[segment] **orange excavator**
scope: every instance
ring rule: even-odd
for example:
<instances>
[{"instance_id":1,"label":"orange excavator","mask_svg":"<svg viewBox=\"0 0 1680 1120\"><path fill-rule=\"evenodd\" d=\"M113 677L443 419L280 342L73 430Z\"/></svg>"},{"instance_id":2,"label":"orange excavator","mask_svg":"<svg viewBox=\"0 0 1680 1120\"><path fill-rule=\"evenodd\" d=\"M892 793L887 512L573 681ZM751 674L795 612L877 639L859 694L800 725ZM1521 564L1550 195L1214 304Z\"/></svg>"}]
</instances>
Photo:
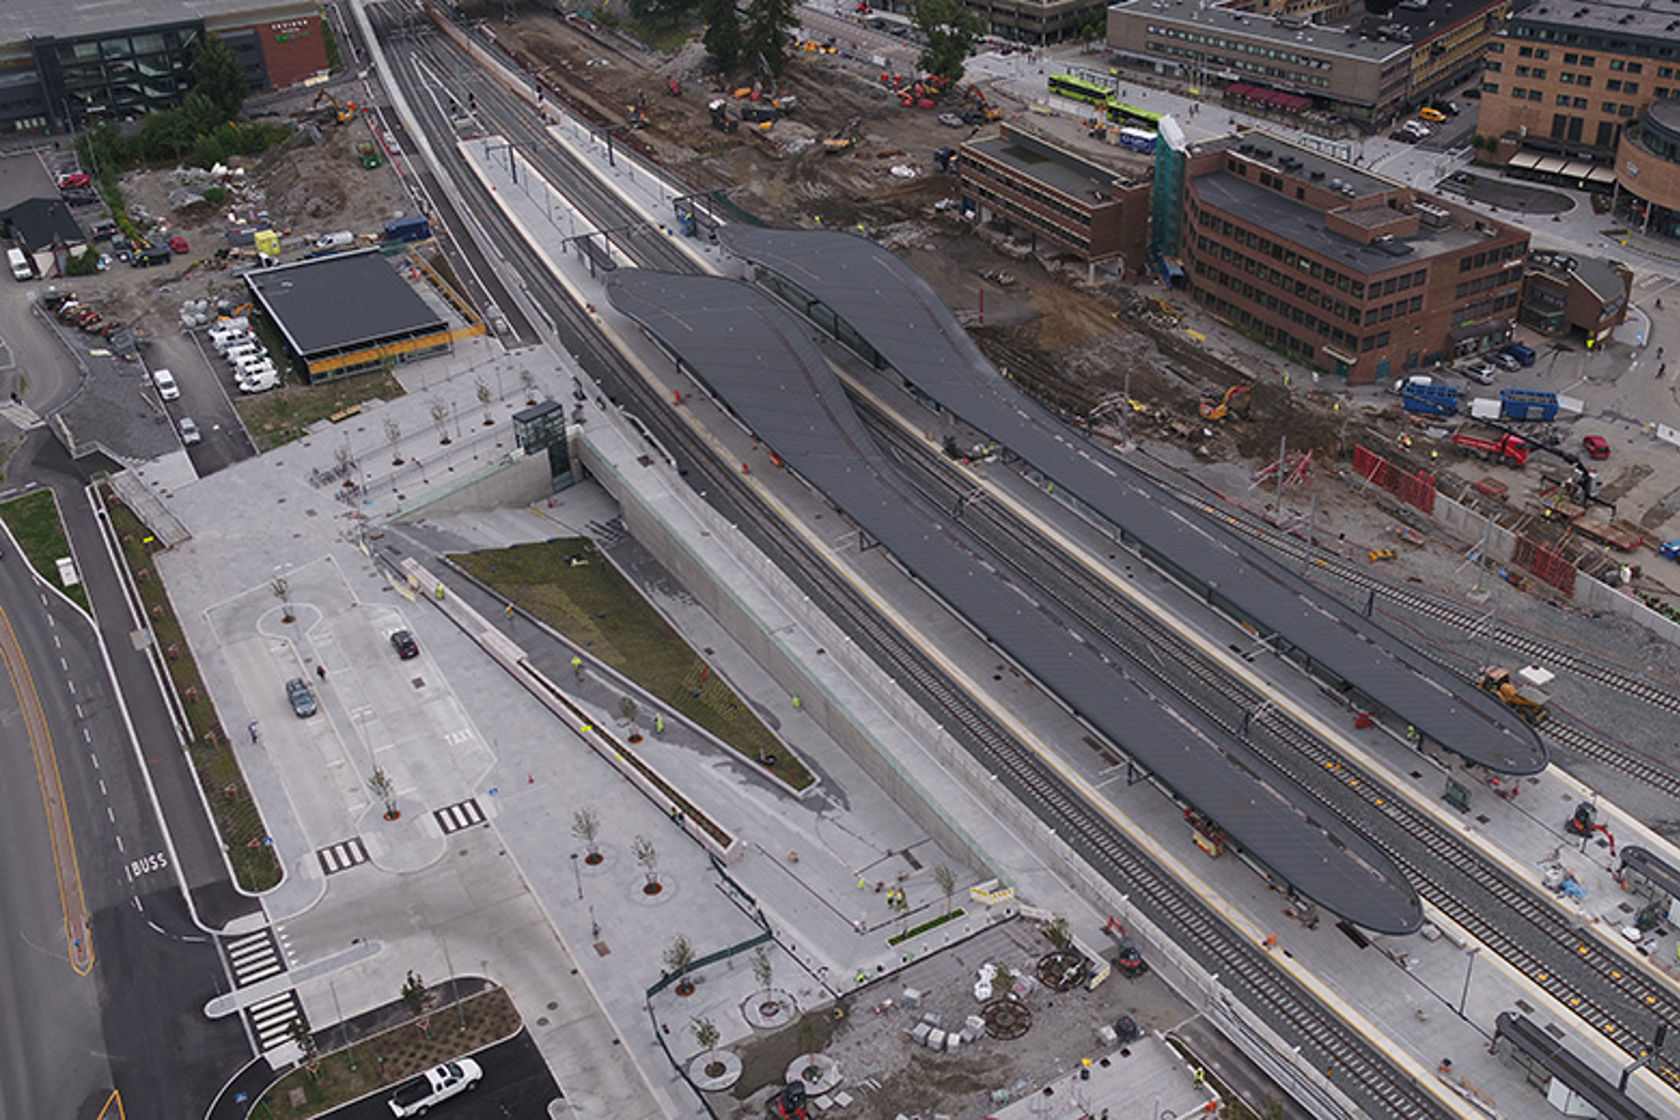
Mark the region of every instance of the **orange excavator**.
<instances>
[{"instance_id":1,"label":"orange excavator","mask_svg":"<svg viewBox=\"0 0 1680 1120\"><path fill-rule=\"evenodd\" d=\"M1199 406L1200 414L1204 420L1216 421L1224 419L1228 412L1233 412L1246 419L1248 415L1248 395L1251 387L1247 385L1235 385L1226 390L1224 394L1218 397L1210 396L1204 397Z\"/></svg>"}]
</instances>

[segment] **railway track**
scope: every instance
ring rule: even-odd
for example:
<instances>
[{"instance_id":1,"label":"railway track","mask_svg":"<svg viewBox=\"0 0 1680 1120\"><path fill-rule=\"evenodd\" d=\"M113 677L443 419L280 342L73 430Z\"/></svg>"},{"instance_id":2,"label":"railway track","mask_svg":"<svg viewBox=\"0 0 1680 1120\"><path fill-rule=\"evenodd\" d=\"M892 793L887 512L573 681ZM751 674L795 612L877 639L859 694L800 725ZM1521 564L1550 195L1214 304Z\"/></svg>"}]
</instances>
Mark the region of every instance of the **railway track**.
<instances>
[{"instance_id":1,"label":"railway track","mask_svg":"<svg viewBox=\"0 0 1680 1120\"><path fill-rule=\"evenodd\" d=\"M1168 474L1151 471L1150 476L1206 519L1247 538L1298 565L1311 568L1408 611L1473 636L1488 637L1489 616L1435 596L1400 587L1357 566L1336 559L1232 505L1217 505ZM1670 713L1680 714L1680 694L1601 660L1544 640L1522 630L1495 624L1492 639L1504 648ZM1642 757L1626 749L1554 718L1539 728L1540 732L1580 755L1613 768L1633 780L1672 797L1680 798L1680 772ZM1461 669L1418 649L1444 668L1464 675Z\"/></svg>"},{"instance_id":2,"label":"railway track","mask_svg":"<svg viewBox=\"0 0 1680 1120\"><path fill-rule=\"evenodd\" d=\"M1680 1022L1680 996L1578 929L1527 885L1492 864L1408 800L1389 793L1382 780L1350 764L1332 748L1266 703L1266 696L1218 669L1168 626L1061 553L997 503L969 503L963 515L964 525L992 527L983 545L1010 563L1018 575L1092 633L1099 634L1185 707L1196 710L1230 734L1239 735L1330 812L1362 832L1401 866L1424 898L1599 1033L1638 1059L1658 1022ZM865 418L901 459L914 467L924 499L936 508L949 508L972 490L940 457L888 419L865 406ZM1650 1066L1670 1087L1680 1089L1680 1069L1660 1055ZM1524 928L1542 941L1540 949L1516 936ZM1371 827L1373 819L1388 823L1389 829Z\"/></svg>"},{"instance_id":3,"label":"railway track","mask_svg":"<svg viewBox=\"0 0 1680 1120\"><path fill-rule=\"evenodd\" d=\"M1441 1103L1281 972L1263 950L1234 935L1225 921L1169 876L985 713L975 700L951 684L935 665L879 616L867 600L755 499L728 467L715 461L698 437L668 416L666 402L599 341L589 340L585 366L622 403L636 408L661 441L690 465L691 479L714 503L721 492L731 494L730 515L820 605L914 697L956 734L958 741L1051 828L1205 966L1235 998L1269 1019L1317 1068L1334 1070L1337 1086L1372 1117L1420 1118L1449 1116ZM652 266L691 272L693 267L659 234L644 239L620 236L619 246ZM541 288L569 346L571 333L594 334L587 320L545 283ZM584 188L580 205L602 229L625 224L610 196ZM549 174L559 172L560 154L533 144L526 151ZM521 123L493 97L479 96L479 104L509 114L498 122L521 136Z\"/></svg>"}]
</instances>

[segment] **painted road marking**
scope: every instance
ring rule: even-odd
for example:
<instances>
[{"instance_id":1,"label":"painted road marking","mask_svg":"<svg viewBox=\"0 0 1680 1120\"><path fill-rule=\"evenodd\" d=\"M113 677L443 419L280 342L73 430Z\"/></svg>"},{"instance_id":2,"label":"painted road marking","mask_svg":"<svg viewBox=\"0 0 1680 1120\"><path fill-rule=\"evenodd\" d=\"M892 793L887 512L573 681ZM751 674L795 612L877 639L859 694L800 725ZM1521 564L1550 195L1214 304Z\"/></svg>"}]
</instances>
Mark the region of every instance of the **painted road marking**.
<instances>
[{"instance_id":1,"label":"painted road marking","mask_svg":"<svg viewBox=\"0 0 1680 1120\"><path fill-rule=\"evenodd\" d=\"M347 870L353 867L369 861L369 855L360 837L352 837L346 840L319 849L316 853L324 875L330 875Z\"/></svg>"},{"instance_id":2,"label":"painted road marking","mask_svg":"<svg viewBox=\"0 0 1680 1120\"><path fill-rule=\"evenodd\" d=\"M434 811L434 817L445 835L456 832L482 822L487 818L475 798L468 800Z\"/></svg>"}]
</instances>

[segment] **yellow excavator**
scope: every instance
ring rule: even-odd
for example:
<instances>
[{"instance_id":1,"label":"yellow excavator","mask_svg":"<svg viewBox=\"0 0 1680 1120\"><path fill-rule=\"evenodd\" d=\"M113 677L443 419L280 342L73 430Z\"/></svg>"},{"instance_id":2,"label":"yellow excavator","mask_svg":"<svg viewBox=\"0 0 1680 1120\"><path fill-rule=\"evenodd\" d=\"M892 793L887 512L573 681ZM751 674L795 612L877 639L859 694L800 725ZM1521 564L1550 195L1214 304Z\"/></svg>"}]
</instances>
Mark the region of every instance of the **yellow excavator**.
<instances>
[{"instance_id":1,"label":"yellow excavator","mask_svg":"<svg viewBox=\"0 0 1680 1120\"><path fill-rule=\"evenodd\" d=\"M1233 412L1246 419L1248 415L1248 395L1251 387L1247 385L1235 385L1226 390L1222 396L1207 396L1200 402L1199 411L1203 419L1214 421L1223 420L1228 413Z\"/></svg>"},{"instance_id":2,"label":"yellow excavator","mask_svg":"<svg viewBox=\"0 0 1680 1120\"><path fill-rule=\"evenodd\" d=\"M336 120L341 124L346 123L354 117L356 110L355 102L342 103L329 91L322 89L316 96L311 104L312 110L319 107L324 101L332 106Z\"/></svg>"},{"instance_id":3,"label":"yellow excavator","mask_svg":"<svg viewBox=\"0 0 1680 1120\"><path fill-rule=\"evenodd\" d=\"M828 154L837 154L847 152L857 145L858 139L857 129L861 121L861 117L854 117L840 129L822 141L823 151Z\"/></svg>"},{"instance_id":4,"label":"yellow excavator","mask_svg":"<svg viewBox=\"0 0 1680 1120\"><path fill-rule=\"evenodd\" d=\"M1483 667L1479 688L1495 696L1528 723L1537 726L1545 722L1549 717L1547 698L1541 693L1514 680L1507 669L1497 666Z\"/></svg>"}]
</instances>

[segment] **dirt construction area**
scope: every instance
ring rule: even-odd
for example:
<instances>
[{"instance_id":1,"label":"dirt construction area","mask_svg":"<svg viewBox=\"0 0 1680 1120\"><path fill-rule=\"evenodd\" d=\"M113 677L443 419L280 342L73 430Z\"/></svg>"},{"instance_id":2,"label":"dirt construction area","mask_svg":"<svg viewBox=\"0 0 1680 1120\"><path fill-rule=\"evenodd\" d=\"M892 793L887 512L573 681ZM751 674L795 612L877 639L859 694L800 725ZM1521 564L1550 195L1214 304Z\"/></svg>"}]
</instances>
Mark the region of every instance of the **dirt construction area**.
<instances>
[{"instance_id":1,"label":"dirt construction area","mask_svg":"<svg viewBox=\"0 0 1680 1120\"><path fill-rule=\"evenodd\" d=\"M330 105L313 106L308 95L300 94L270 110L296 127L291 139L257 156L230 159L227 174L218 176L193 167L125 173L119 182L130 217L157 242L180 236L188 242L188 251L151 268L136 268L112 258L102 274L59 281L112 318L136 324L149 333L175 329L182 303L188 299L225 298L239 305L248 297L232 266L239 265L249 250L230 242L230 231L271 222L289 253L321 234L345 230L359 234L377 232L386 220L413 211L406 191L391 167L363 168L356 145L373 140L368 124L359 116L340 124Z\"/></svg>"}]
</instances>

